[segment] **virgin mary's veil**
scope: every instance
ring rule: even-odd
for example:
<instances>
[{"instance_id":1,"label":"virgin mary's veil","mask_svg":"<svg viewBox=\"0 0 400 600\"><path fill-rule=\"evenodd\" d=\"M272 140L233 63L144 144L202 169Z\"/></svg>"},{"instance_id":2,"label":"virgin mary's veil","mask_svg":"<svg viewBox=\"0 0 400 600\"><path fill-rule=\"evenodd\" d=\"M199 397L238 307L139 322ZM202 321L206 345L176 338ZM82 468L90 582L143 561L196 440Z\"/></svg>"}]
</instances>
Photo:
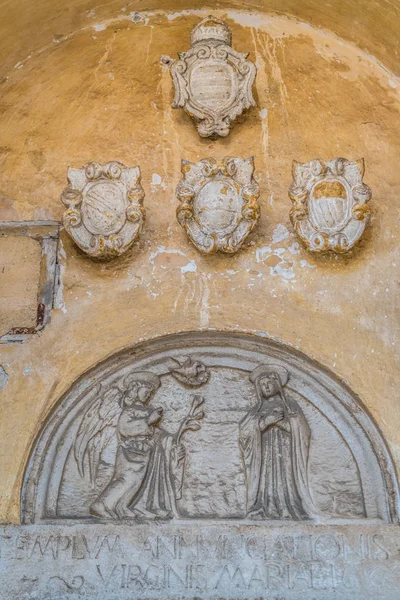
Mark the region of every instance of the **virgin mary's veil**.
<instances>
[{"instance_id":1,"label":"virgin mary's veil","mask_svg":"<svg viewBox=\"0 0 400 600\"><path fill-rule=\"evenodd\" d=\"M289 374L288 370L284 367L280 365L271 364L269 365L260 365L257 367L250 373L249 378L252 383L256 383L265 377L278 377L282 386L286 385L289 379Z\"/></svg>"}]
</instances>

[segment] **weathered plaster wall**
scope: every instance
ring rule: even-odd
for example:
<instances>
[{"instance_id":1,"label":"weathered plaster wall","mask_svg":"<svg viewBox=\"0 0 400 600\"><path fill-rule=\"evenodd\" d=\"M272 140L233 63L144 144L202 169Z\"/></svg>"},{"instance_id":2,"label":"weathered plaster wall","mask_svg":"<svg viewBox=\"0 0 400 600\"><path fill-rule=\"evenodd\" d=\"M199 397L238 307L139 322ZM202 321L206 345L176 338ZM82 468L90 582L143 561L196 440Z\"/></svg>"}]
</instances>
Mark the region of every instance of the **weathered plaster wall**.
<instances>
[{"instance_id":1,"label":"weathered plaster wall","mask_svg":"<svg viewBox=\"0 0 400 600\"><path fill-rule=\"evenodd\" d=\"M200 0L176 0L169 2L162 0L115 0L105 3L97 3L92 0L70 0L67 4L59 0L46 0L9 2L5 0L0 0L0 9L2 16L0 24L0 55L2 59L3 72L43 49L62 42L78 30L109 19L117 21L123 16L130 21L134 12L163 10L176 11L203 9L206 5ZM400 17L400 5L394 0L332 0L325 2L318 0L246 0L221 0L217 3L218 9L231 8L293 17L316 28L326 29L348 41L356 43L361 49L374 56L390 69L399 74L400 39L398 33L398 24ZM214 10L216 4L211 2L207 5Z\"/></svg>"},{"instance_id":2,"label":"weathered plaster wall","mask_svg":"<svg viewBox=\"0 0 400 600\"><path fill-rule=\"evenodd\" d=\"M38 286L40 274L40 264L41 248L39 242L28 237L8 235L0 238L0 268L2 287L0 295L0 336L10 331L13 327L32 328L36 325L37 315L37 304Z\"/></svg>"},{"instance_id":3,"label":"weathered plaster wall","mask_svg":"<svg viewBox=\"0 0 400 600\"><path fill-rule=\"evenodd\" d=\"M348 16L358 3L347 3L337 14L337 31L347 22L345 39L283 16L242 13L233 9L212 12L227 19L233 30L235 49L248 52L259 68L256 86L257 109L250 110L245 121L236 125L228 138L215 142L200 139L189 117L171 108L172 85L169 73L159 63L160 54L175 55L189 46L189 31L204 12L142 14L131 18L132 7L99 21L95 14L77 20L76 32L60 43L51 43L8 72L2 84L2 124L0 170L0 191L6 200L0 219L61 219L63 208L59 200L68 166L81 166L89 161L119 160L128 165L141 163L148 219L140 242L123 258L105 265L91 262L62 234L63 307L53 312L52 321L39 336L21 345L0 348L0 361L10 377L1 393L0 446L2 473L0 519L18 522L21 479L33 440L54 403L78 376L108 355L144 339L183 330L218 329L254 332L295 346L342 377L361 398L379 424L393 452L400 461L400 414L397 396L399 363L398 265L400 172L398 168L400 129L400 81L388 70L394 62L395 48L385 67L348 40L353 30L355 43L365 38L365 23L356 28ZM261 193L262 219L247 245L238 255L203 257L191 246L175 218L174 190L180 178L180 160L254 154ZM366 158L366 182L373 189L373 219L360 246L348 257L312 257L298 244L288 219L292 159L330 158L342 155L350 159ZM59 23L70 23L60 34L72 32L71 12L63 14ZM399 9L387 6L377 30ZM312 13L318 25L322 22L321 9ZM27 47L17 35L16 47ZM33 33L32 46L40 44Z\"/></svg>"}]
</instances>

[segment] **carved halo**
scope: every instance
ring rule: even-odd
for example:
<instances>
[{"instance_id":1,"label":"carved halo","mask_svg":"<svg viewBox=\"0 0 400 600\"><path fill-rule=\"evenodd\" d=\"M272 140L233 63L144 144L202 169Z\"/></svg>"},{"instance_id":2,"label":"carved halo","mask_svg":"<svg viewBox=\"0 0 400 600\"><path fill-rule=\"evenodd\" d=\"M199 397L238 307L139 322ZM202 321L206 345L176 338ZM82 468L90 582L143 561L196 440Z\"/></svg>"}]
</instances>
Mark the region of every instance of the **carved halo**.
<instances>
[{"instance_id":1,"label":"carved halo","mask_svg":"<svg viewBox=\"0 0 400 600\"><path fill-rule=\"evenodd\" d=\"M145 371L135 371L126 376L123 382L126 389L133 383L136 382L151 387L155 391L161 386L161 381L159 377L153 373Z\"/></svg>"},{"instance_id":2,"label":"carved halo","mask_svg":"<svg viewBox=\"0 0 400 600\"><path fill-rule=\"evenodd\" d=\"M261 365L257 367L251 373L249 377L250 381L254 383L259 380L265 377L278 376L280 380L282 386L286 385L289 379L289 374L288 370L284 367L280 365L274 365Z\"/></svg>"}]
</instances>

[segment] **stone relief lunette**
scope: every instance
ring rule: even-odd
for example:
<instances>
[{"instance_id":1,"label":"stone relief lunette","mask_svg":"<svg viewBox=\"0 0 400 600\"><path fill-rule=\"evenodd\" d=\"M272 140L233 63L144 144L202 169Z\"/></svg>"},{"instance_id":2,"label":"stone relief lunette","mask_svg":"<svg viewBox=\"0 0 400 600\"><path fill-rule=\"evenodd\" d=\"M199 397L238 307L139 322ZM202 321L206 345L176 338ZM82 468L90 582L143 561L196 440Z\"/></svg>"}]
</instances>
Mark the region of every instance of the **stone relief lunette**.
<instances>
[{"instance_id":1,"label":"stone relief lunette","mask_svg":"<svg viewBox=\"0 0 400 600\"><path fill-rule=\"evenodd\" d=\"M183 177L177 187L176 194L180 204L177 209L177 218L192 242L203 253L210 254L220 251L226 253L235 253L241 246L246 238L256 225L260 215L260 208L258 203L259 187L253 176L254 170L254 161L253 157L246 159L235 157L225 157L220 163L211 158L204 159L196 163L183 160L181 169Z\"/></svg>"},{"instance_id":2,"label":"stone relief lunette","mask_svg":"<svg viewBox=\"0 0 400 600\"><path fill-rule=\"evenodd\" d=\"M139 236L145 219L145 211L143 207L144 193L141 183L140 167L136 166L128 168L118 162L110 162L103 165L94 162L78 169L68 168L68 185L62 193L61 200L67 209L63 216L63 225L76 244L90 257L98 259L109 259L123 254Z\"/></svg>"},{"instance_id":3,"label":"stone relief lunette","mask_svg":"<svg viewBox=\"0 0 400 600\"><path fill-rule=\"evenodd\" d=\"M232 33L224 21L209 15L193 28L191 35L191 47L188 51L179 53L179 60L172 61L171 72L175 89L173 108L182 107L195 121L200 136L204 137L228 135L233 121L245 110L256 104L251 93L256 74L256 66L247 59L248 53L244 54L236 51L231 47Z\"/></svg>"},{"instance_id":4,"label":"stone relief lunette","mask_svg":"<svg viewBox=\"0 0 400 600\"><path fill-rule=\"evenodd\" d=\"M364 160L350 161L343 158L336 158L330 161L316 159L304 164L293 161L293 182L288 194L293 204L290 213L291 220L298 235L308 250L312 252L321 253L332 251L336 253L345 253L352 249L361 237L370 217L370 210L367 204L372 195L369 187L362 182L365 169Z\"/></svg>"},{"instance_id":5,"label":"stone relief lunette","mask_svg":"<svg viewBox=\"0 0 400 600\"><path fill-rule=\"evenodd\" d=\"M22 498L22 522L45 522L57 520L126 520L131 524L157 520L228 520L266 523L275 520L323 522L338 519L379 519L391 523L397 509L398 485L390 456L375 426L348 390L313 363L273 344L220 332L172 336L146 343L134 359L131 350L107 359L77 381L57 406L36 442L25 477Z\"/></svg>"}]
</instances>

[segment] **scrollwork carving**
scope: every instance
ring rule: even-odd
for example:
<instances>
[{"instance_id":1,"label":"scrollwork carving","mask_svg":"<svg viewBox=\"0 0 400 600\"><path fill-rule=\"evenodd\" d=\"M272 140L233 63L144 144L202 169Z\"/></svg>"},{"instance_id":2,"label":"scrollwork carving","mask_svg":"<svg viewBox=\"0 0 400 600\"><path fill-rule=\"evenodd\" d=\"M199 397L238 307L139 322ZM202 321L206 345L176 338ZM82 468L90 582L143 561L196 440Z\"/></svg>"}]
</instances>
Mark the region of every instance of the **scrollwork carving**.
<instances>
[{"instance_id":1,"label":"scrollwork carving","mask_svg":"<svg viewBox=\"0 0 400 600\"><path fill-rule=\"evenodd\" d=\"M230 253L236 252L257 223L260 215L260 210L258 202L259 192L258 184L253 177L254 167L254 161L253 157L246 159L234 157L226 157L219 163L213 159L204 159L197 163L192 163L186 160L182 160L182 170L183 178L177 188L176 195L181 204L177 209L177 217L178 221L186 231L189 238L200 251L210 254L219 251Z\"/></svg>"},{"instance_id":2,"label":"scrollwork carving","mask_svg":"<svg viewBox=\"0 0 400 600\"><path fill-rule=\"evenodd\" d=\"M293 203L290 215L293 224L297 233L309 251L320 253L330 251L341 253L348 252L360 240L370 216L370 210L366 203L371 199L371 189L363 182L364 168L364 160L350 161L343 158L336 158L328 162L318 159L303 164L293 161L293 184L289 191L289 195Z\"/></svg>"},{"instance_id":3,"label":"scrollwork carving","mask_svg":"<svg viewBox=\"0 0 400 600\"><path fill-rule=\"evenodd\" d=\"M256 67L252 62L247 60L248 53L244 54L233 50L231 46L232 37L230 29L222 20L208 15L191 31L191 47L188 51L179 53L179 60L172 63L170 68L175 89L173 108L183 108L194 119L199 133L201 137L219 136L224 137L228 135L233 121L245 110L255 105L252 93L252 88L256 74Z\"/></svg>"},{"instance_id":4,"label":"scrollwork carving","mask_svg":"<svg viewBox=\"0 0 400 600\"><path fill-rule=\"evenodd\" d=\"M139 236L145 219L145 211L143 207L144 193L141 183L140 168L136 167L128 168L117 162L111 162L104 165L93 162L79 169L68 168L68 185L61 195L61 200L67 208L63 216L63 225L78 246L92 258L103 259L109 259L123 254Z\"/></svg>"}]
</instances>

